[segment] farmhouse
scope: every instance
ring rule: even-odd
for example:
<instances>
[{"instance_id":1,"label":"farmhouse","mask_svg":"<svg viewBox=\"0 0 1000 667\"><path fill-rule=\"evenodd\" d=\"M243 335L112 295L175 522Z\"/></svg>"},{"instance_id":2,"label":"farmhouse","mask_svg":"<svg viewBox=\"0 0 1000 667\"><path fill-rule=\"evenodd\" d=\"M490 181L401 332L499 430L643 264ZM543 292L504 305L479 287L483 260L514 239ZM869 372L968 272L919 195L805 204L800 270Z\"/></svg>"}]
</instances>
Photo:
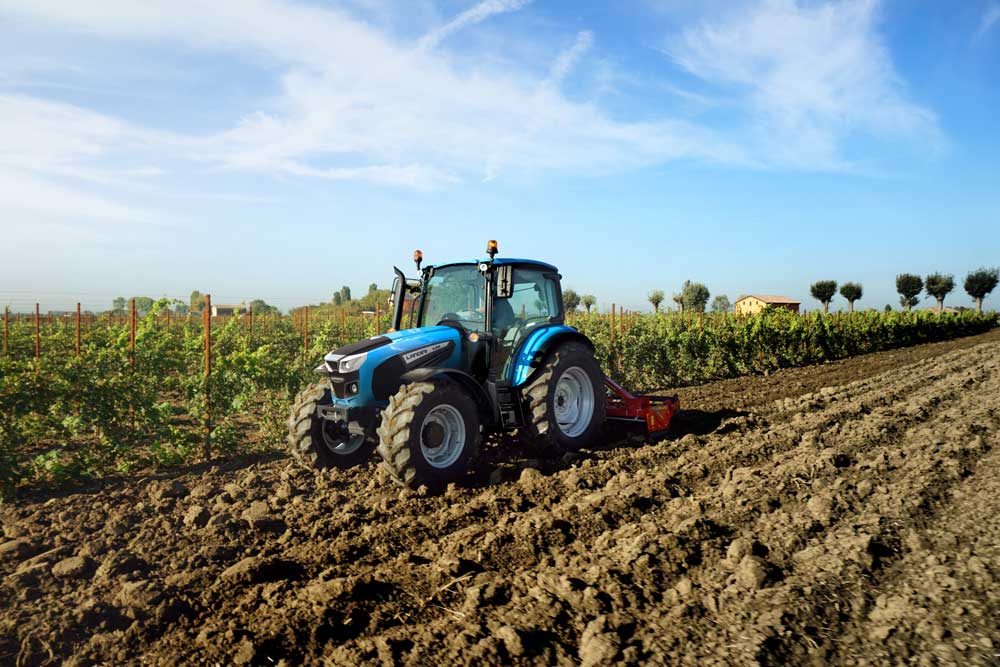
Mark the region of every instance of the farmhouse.
<instances>
[{"instance_id":1,"label":"farmhouse","mask_svg":"<svg viewBox=\"0 0 1000 667\"><path fill-rule=\"evenodd\" d=\"M212 317L223 316L227 316L245 314L247 313L247 308L241 304L212 304Z\"/></svg>"},{"instance_id":2,"label":"farmhouse","mask_svg":"<svg viewBox=\"0 0 1000 667\"><path fill-rule=\"evenodd\" d=\"M781 308L788 310L795 313L799 312L800 303L789 298L781 296L767 295L748 295L742 297L735 302L735 312L738 314L756 314L768 307Z\"/></svg>"}]
</instances>

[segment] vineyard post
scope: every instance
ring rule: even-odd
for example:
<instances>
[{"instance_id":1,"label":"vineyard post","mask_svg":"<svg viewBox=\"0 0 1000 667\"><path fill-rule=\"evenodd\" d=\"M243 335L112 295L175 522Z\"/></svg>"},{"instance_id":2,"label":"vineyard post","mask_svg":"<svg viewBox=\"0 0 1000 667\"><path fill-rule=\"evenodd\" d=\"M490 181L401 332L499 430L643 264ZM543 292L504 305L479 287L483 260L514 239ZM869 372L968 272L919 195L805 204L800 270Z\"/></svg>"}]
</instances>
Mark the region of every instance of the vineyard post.
<instances>
[{"instance_id":1,"label":"vineyard post","mask_svg":"<svg viewBox=\"0 0 1000 667\"><path fill-rule=\"evenodd\" d=\"M305 360L308 354L308 306L305 306L303 312L303 360Z\"/></svg>"},{"instance_id":2,"label":"vineyard post","mask_svg":"<svg viewBox=\"0 0 1000 667\"><path fill-rule=\"evenodd\" d=\"M615 316L616 304L613 303L611 308L610 335L610 342L613 347L615 340Z\"/></svg>"},{"instance_id":3,"label":"vineyard post","mask_svg":"<svg viewBox=\"0 0 1000 667\"><path fill-rule=\"evenodd\" d=\"M703 331L703 319L704 311L703 309L699 311L699 333L701 334Z\"/></svg>"},{"instance_id":4,"label":"vineyard post","mask_svg":"<svg viewBox=\"0 0 1000 667\"><path fill-rule=\"evenodd\" d=\"M130 303L129 328L130 334L130 368L132 376L134 376L136 363L135 354L136 326L136 307L135 298L131 298ZM135 418L134 405L130 405L130 422L131 430L135 431Z\"/></svg>"},{"instance_id":5,"label":"vineyard post","mask_svg":"<svg viewBox=\"0 0 1000 667\"><path fill-rule=\"evenodd\" d=\"M76 308L76 356L81 357L81 304L77 301Z\"/></svg>"},{"instance_id":6,"label":"vineyard post","mask_svg":"<svg viewBox=\"0 0 1000 667\"><path fill-rule=\"evenodd\" d=\"M252 305L248 309L248 317L249 339L249 343L252 344L253 334L253 314Z\"/></svg>"},{"instance_id":7,"label":"vineyard post","mask_svg":"<svg viewBox=\"0 0 1000 667\"><path fill-rule=\"evenodd\" d=\"M35 356L36 364L40 359L40 315L39 317L40 310L39 303L36 302L35 307Z\"/></svg>"},{"instance_id":8,"label":"vineyard post","mask_svg":"<svg viewBox=\"0 0 1000 667\"><path fill-rule=\"evenodd\" d=\"M376 297L375 312L375 336L380 335L380 303Z\"/></svg>"},{"instance_id":9,"label":"vineyard post","mask_svg":"<svg viewBox=\"0 0 1000 667\"><path fill-rule=\"evenodd\" d=\"M209 407L210 393L209 383L211 372L211 298L210 294L205 294L203 320L204 356L204 388L205 410L204 417L205 427L203 451L204 458L208 458L210 441L210 411Z\"/></svg>"},{"instance_id":10,"label":"vineyard post","mask_svg":"<svg viewBox=\"0 0 1000 667\"><path fill-rule=\"evenodd\" d=\"M9 337L9 306L5 306L4 311L4 356L9 358L9 345L8 341Z\"/></svg>"},{"instance_id":11,"label":"vineyard post","mask_svg":"<svg viewBox=\"0 0 1000 667\"><path fill-rule=\"evenodd\" d=\"M169 333L171 326L171 310L168 306L166 313L166 328Z\"/></svg>"},{"instance_id":12,"label":"vineyard post","mask_svg":"<svg viewBox=\"0 0 1000 667\"><path fill-rule=\"evenodd\" d=\"M621 338L623 332L623 328L624 310L622 306L619 306L619 314L618 323L619 329L618 334L619 332L619 338Z\"/></svg>"}]
</instances>

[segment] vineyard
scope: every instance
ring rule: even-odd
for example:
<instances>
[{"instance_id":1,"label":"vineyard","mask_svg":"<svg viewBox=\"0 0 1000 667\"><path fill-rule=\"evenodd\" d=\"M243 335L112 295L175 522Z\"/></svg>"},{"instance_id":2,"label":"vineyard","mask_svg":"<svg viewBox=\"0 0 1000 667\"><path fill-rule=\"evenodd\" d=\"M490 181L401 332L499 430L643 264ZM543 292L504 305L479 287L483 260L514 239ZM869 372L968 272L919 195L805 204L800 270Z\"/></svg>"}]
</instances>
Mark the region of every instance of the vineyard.
<instances>
[{"instance_id":1,"label":"vineyard","mask_svg":"<svg viewBox=\"0 0 1000 667\"><path fill-rule=\"evenodd\" d=\"M289 398L312 378L312 370L326 352L343 344L387 330L388 314L310 319L307 311L288 317L171 318L164 300L140 318L14 318L5 323L4 354L0 361L0 485L8 491L19 485L46 485L270 449L282 440ZM668 314L651 315L573 314L569 321L594 341L602 367L614 378L639 389L666 389L820 363L877 351L981 333L997 325L997 314L953 313L865 313L801 316L783 311L768 311L756 316Z\"/></svg>"}]
</instances>

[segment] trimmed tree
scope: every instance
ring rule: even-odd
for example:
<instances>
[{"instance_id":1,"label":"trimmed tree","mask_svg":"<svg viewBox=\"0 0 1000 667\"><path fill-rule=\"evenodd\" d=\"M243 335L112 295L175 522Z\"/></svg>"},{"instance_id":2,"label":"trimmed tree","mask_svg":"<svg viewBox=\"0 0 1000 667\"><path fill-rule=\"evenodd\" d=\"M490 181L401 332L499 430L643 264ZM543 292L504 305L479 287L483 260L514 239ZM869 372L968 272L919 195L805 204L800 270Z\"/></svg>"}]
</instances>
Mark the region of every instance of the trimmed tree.
<instances>
[{"instance_id":1,"label":"trimmed tree","mask_svg":"<svg viewBox=\"0 0 1000 667\"><path fill-rule=\"evenodd\" d=\"M925 288L928 294L934 296L938 304L937 310L939 314L942 312L944 301L947 295L954 290L955 284L953 276L939 273L934 273L926 277L925 284Z\"/></svg>"},{"instance_id":2,"label":"trimmed tree","mask_svg":"<svg viewBox=\"0 0 1000 667\"><path fill-rule=\"evenodd\" d=\"M985 297L992 292L997 285L1000 278L1000 269L995 267L990 269L984 268L979 269L968 274L964 283L964 287L967 293L975 300L977 313L982 313L982 302Z\"/></svg>"},{"instance_id":3,"label":"trimmed tree","mask_svg":"<svg viewBox=\"0 0 1000 667\"><path fill-rule=\"evenodd\" d=\"M904 274L897 275L896 280L896 285L897 291L900 295L900 304L906 311L910 311L913 307L919 303L917 296L923 289L924 285L921 277L913 274Z\"/></svg>"},{"instance_id":4,"label":"trimmed tree","mask_svg":"<svg viewBox=\"0 0 1000 667\"><path fill-rule=\"evenodd\" d=\"M829 305L837 290L837 282L833 280L823 280L813 283L810 287L811 295L816 299L821 302L824 314L828 313L829 309Z\"/></svg>"},{"instance_id":5,"label":"trimmed tree","mask_svg":"<svg viewBox=\"0 0 1000 667\"><path fill-rule=\"evenodd\" d=\"M710 297L710 293L707 287L703 284L689 281L685 281L682 291L683 302L686 309L704 312Z\"/></svg>"},{"instance_id":6,"label":"trimmed tree","mask_svg":"<svg viewBox=\"0 0 1000 667\"><path fill-rule=\"evenodd\" d=\"M581 297L581 302L584 307L589 314L591 309L596 303L596 296L588 294Z\"/></svg>"},{"instance_id":7,"label":"trimmed tree","mask_svg":"<svg viewBox=\"0 0 1000 667\"><path fill-rule=\"evenodd\" d=\"M654 306L654 312L658 313L660 305L663 301L665 297L663 290L656 289L649 292L647 297L649 302Z\"/></svg>"},{"instance_id":8,"label":"trimmed tree","mask_svg":"<svg viewBox=\"0 0 1000 667\"><path fill-rule=\"evenodd\" d=\"M713 312L728 312L731 307L731 303L726 295L718 295L713 299L711 308Z\"/></svg>"},{"instance_id":9,"label":"trimmed tree","mask_svg":"<svg viewBox=\"0 0 1000 667\"><path fill-rule=\"evenodd\" d=\"M566 312L572 312L576 310L580 303L580 297L573 289L567 289L563 291L563 301Z\"/></svg>"},{"instance_id":10,"label":"trimmed tree","mask_svg":"<svg viewBox=\"0 0 1000 667\"><path fill-rule=\"evenodd\" d=\"M841 286L839 293L848 301L849 312L854 312L854 303L862 298L863 294L863 286L859 283L848 282Z\"/></svg>"},{"instance_id":11,"label":"trimmed tree","mask_svg":"<svg viewBox=\"0 0 1000 667\"><path fill-rule=\"evenodd\" d=\"M676 293L671 296L672 300L677 306L680 312L683 313L685 309L683 295L682 293Z\"/></svg>"},{"instance_id":12,"label":"trimmed tree","mask_svg":"<svg viewBox=\"0 0 1000 667\"><path fill-rule=\"evenodd\" d=\"M352 300L351 295L351 291L349 287L345 285L341 287L340 293L341 291L342 302L346 304Z\"/></svg>"}]
</instances>

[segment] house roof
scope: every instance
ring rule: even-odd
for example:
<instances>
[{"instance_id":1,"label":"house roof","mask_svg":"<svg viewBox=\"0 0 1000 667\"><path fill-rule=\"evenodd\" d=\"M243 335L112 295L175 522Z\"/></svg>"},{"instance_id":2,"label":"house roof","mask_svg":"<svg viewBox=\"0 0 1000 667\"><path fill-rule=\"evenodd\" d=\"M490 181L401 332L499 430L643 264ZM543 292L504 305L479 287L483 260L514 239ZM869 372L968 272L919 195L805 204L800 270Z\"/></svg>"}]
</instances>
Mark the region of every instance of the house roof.
<instances>
[{"instance_id":1,"label":"house roof","mask_svg":"<svg viewBox=\"0 0 1000 667\"><path fill-rule=\"evenodd\" d=\"M749 294L737 300L737 303L748 298L754 298L766 303L777 304L793 304L797 305L801 303L787 297L775 295L767 295Z\"/></svg>"}]
</instances>

